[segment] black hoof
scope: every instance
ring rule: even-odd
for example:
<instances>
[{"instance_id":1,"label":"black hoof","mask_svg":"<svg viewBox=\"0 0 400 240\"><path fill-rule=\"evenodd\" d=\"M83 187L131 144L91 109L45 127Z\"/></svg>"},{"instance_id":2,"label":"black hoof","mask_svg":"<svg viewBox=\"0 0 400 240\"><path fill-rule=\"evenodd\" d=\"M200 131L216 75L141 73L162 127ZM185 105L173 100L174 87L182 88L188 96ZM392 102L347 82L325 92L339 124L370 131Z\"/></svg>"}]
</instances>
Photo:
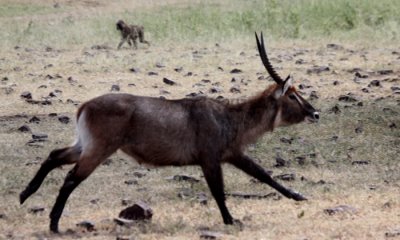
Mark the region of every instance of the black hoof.
<instances>
[{"instance_id":1,"label":"black hoof","mask_svg":"<svg viewBox=\"0 0 400 240\"><path fill-rule=\"evenodd\" d=\"M21 206L29 196L31 194L27 193L27 191L25 190L21 192L19 198Z\"/></svg>"}]
</instances>

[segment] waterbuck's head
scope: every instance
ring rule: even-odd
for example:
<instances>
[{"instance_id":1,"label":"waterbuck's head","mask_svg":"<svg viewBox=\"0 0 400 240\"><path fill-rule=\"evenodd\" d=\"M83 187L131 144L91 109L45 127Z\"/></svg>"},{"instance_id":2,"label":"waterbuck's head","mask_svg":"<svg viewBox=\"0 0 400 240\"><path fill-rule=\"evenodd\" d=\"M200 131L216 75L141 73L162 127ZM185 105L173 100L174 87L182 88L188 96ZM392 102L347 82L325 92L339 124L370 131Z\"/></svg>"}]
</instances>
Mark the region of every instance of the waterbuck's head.
<instances>
[{"instance_id":1,"label":"waterbuck's head","mask_svg":"<svg viewBox=\"0 0 400 240\"><path fill-rule=\"evenodd\" d=\"M276 100L278 108L278 112L274 123L274 127L290 125L304 121L304 120L311 123L319 121L319 114L296 90L294 86L292 86L292 78L290 75L284 80L277 74L269 61L265 50L263 36L261 32L261 42L256 34L257 45L261 59L265 67L269 74L276 83L276 84L272 89L271 96Z\"/></svg>"}]
</instances>

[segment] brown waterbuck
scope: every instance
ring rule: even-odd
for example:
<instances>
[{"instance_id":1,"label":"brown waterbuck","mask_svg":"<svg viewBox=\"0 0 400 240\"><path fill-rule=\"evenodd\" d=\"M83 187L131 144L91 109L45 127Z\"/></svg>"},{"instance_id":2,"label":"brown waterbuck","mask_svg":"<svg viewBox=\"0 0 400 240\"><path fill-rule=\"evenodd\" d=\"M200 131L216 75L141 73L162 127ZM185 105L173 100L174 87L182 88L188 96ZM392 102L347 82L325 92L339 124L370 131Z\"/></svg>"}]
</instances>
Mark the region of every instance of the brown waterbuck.
<instances>
[{"instance_id":1,"label":"brown waterbuck","mask_svg":"<svg viewBox=\"0 0 400 240\"><path fill-rule=\"evenodd\" d=\"M245 146L254 142L264 133L277 127L295 124L304 121L317 122L319 118L318 112L304 99L300 95L292 85L290 75L284 81L275 71L270 63L266 53L262 33L260 41L256 33L258 50L263 63L269 74L276 83L266 89L258 95L240 103L228 103L204 97L188 99L172 100L123 94L107 94L93 99L82 104L77 113L77 139L73 145L65 148L53 150L42 164L39 170L20 196L21 204L39 188L48 173L55 168L65 164L75 164L74 168L68 173L50 214L50 230L58 233L58 223L68 198L74 189L84 180L107 158L119 149L139 162L159 166L169 166L200 165L211 192L219 208L225 224L232 224L239 221L233 219L226 206L221 163L229 163L262 182L266 183L288 198L298 201L307 199L304 196L279 184L264 169L243 153Z\"/></svg>"}]
</instances>

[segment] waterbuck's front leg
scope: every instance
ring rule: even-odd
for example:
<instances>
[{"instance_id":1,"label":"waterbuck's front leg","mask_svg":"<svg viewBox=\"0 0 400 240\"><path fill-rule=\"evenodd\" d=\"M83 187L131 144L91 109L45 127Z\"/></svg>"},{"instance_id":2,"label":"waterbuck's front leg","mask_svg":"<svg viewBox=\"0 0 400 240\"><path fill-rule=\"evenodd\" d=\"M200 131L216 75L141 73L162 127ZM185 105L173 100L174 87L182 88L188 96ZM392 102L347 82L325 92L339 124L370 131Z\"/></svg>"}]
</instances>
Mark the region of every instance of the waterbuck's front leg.
<instances>
[{"instance_id":1,"label":"waterbuck's front leg","mask_svg":"<svg viewBox=\"0 0 400 240\"><path fill-rule=\"evenodd\" d=\"M225 224L233 224L234 220L227 208L225 203L225 199L224 186L221 165L217 162L209 161L201 165L206 181L213 196L216 201L221 213L223 220Z\"/></svg>"},{"instance_id":2,"label":"waterbuck's front leg","mask_svg":"<svg viewBox=\"0 0 400 240\"><path fill-rule=\"evenodd\" d=\"M226 160L228 162L245 172L249 175L252 176L260 181L269 185L288 198L293 199L297 201L308 200L303 195L283 186L274 180L265 170L265 169L256 163L249 156L239 154Z\"/></svg>"}]
</instances>

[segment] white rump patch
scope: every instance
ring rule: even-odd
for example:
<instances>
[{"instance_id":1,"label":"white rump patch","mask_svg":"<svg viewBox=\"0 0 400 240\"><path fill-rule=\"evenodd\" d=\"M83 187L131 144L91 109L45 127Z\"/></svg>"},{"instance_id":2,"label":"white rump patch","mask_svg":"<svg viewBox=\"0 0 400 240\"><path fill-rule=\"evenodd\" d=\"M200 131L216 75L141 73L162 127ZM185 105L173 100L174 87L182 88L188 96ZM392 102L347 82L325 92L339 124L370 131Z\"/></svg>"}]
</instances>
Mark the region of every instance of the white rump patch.
<instances>
[{"instance_id":1,"label":"white rump patch","mask_svg":"<svg viewBox=\"0 0 400 240\"><path fill-rule=\"evenodd\" d=\"M77 131L77 139L75 140L75 144L77 144L81 146L82 148L82 153L83 153L88 150L91 146L93 141L93 137L92 137L87 125L85 109L81 113L77 122L76 133Z\"/></svg>"}]
</instances>

